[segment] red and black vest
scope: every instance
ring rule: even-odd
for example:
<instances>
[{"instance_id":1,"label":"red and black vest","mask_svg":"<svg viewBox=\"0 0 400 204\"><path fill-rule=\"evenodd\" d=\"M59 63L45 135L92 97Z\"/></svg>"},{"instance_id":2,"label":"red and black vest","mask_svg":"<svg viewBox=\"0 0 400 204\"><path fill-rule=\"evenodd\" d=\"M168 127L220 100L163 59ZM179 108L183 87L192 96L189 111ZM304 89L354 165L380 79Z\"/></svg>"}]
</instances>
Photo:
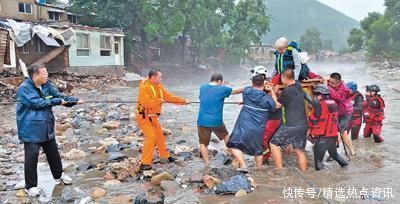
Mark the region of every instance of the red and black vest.
<instances>
[{"instance_id":1,"label":"red and black vest","mask_svg":"<svg viewBox=\"0 0 400 204\"><path fill-rule=\"evenodd\" d=\"M382 122L384 118L384 112L385 104L383 100L380 95L376 95L374 96L368 97L364 108L364 117L366 122ZM376 102L378 102L379 106L377 107L373 105L375 104L372 104Z\"/></svg>"},{"instance_id":2,"label":"red and black vest","mask_svg":"<svg viewBox=\"0 0 400 204\"><path fill-rule=\"evenodd\" d=\"M332 100L321 100L319 102L321 109L321 113L319 117L315 117L315 108L313 108L309 118L309 121L310 135L315 136L337 137L338 133L338 108L336 103Z\"/></svg>"}]
</instances>

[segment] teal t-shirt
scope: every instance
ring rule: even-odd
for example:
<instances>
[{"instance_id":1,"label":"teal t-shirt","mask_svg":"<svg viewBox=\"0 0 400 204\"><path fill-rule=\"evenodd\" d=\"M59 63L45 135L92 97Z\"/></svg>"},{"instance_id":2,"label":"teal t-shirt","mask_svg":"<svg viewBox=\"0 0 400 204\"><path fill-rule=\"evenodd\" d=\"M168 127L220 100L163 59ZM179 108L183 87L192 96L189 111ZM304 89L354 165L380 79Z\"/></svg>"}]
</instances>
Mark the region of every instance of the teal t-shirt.
<instances>
[{"instance_id":1,"label":"teal t-shirt","mask_svg":"<svg viewBox=\"0 0 400 204\"><path fill-rule=\"evenodd\" d=\"M217 127L223 125L223 111L224 99L230 96L232 92L232 88L222 85L215 85L205 84L200 87L200 93L199 97L200 101L200 108L197 122L198 126L209 127Z\"/></svg>"}]
</instances>

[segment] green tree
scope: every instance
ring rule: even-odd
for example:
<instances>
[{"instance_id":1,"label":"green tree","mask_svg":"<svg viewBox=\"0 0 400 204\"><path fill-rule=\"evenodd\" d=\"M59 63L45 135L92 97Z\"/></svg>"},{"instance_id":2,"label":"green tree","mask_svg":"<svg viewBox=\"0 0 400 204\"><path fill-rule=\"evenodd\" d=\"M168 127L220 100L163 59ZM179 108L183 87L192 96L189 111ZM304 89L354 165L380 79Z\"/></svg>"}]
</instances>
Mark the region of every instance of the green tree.
<instances>
[{"instance_id":1,"label":"green tree","mask_svg":"<svg viewBox=\"0 0 400 204\"><path fill-rule=\"evenodd\" d=\"M347 40L348 44L353 52L362 49L364 44L364 33L361 29L357 29L355 28L351 30L349 38Z\"/></svg>"},{"instance_id":2,"label":"green tree","mask_svg":"<svg viewBox=\"0 0 400 204\"><path fill-rule=\"evenodd\" d=\"M323 44L322 49L329 50L333 50L333 40L331 39L325 39L323 42Z\"/></svg>"},{"instance_id":3,"label":"green tree","mask_svg":"<svg viewBox=\"0 0 400 204\"><path fill-rule=\"evenodd\" d=\"M243 57L245 56L244 50L249 48L250 44L258 44L261 40L261 36L269 30L269 20L266 14L266 6L262 0L240 0L236 5L232 11L226 16L226 40L227 50L230 57L234 57L238 56Z\"/></svg>"},{"instance_id":4,"label":"green tree","mask_svg":"<svg viewBox=\"0 0 400 204\"><path fill-rule=\"evenodd\" d=\"M312 28L308 28L305 32L300 38L300 44L303 50L313 53L317 53L322 47L323 46L322 41L320 37L320 32L314 27L310 27Z\"/></svg>"},{"instance_id":5,"label":"green tree","mask_svg":"<svg viewBox=\"0 0 400 204\"><path fill-rule=\"evenodd\" d=\"M367 14L369 15L363 19L360 23L362 30L364 30L367 38L368 39L372 37L372 32L370 28L373 23L381 18L382 14L381 14L377 12L372 12Z\"/></svg>"},{"instance_id":6,"label":"green tree","mask_svg":"<svg viewBox=\"0 0 400 204\"><path fill-rule=\"evenodd\" d=\"M83 23L89 25L103 27L116 27L124 29L126 35L125 42L125 56L129 58L131 57L134 51L133 47L134 39L140 42L141 48L138 54L143 56L145 64L148 62L147 55L148 41L157 38L164 42L171 42L172 40L182 29L184 21L184 16L174 8L177 0L154 0L150 1L146 0L123 0L116 2L112 0L71 0L71 11L85 15L83 18Z\"/></svg>"},{"instance_id":7,"label":"green tree","mask_svg":"<svg viewBox=\"0 0 400 204\"><path fill-rule=\"evenodd\" d=\"M384 55L388 54L388 50L390 49L390 43L389 28L391 27L392 23L387 19L382 16L372 24L371 24L369 28L371 33L372 33L372 37L368 40L367 45L369 53L373 55L373 56Z\"/></svg>"}]
</instances>

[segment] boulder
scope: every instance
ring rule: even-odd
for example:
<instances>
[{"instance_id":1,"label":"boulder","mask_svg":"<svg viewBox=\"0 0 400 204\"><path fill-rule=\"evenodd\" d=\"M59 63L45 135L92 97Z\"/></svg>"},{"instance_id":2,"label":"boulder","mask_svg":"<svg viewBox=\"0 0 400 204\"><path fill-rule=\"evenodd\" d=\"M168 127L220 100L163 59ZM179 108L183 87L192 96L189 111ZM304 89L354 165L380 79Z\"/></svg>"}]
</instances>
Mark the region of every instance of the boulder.
<instances>
[{"instance_id":1,"label":"boulder","mask_svg":"<svg viewBox=\"0 0 400 204\"><path fill-rule=\"evenodd\" d=\"M92 189L91 187L90 194L91 197L97 199L95 198L100 198L105 196L107 193L108 192L104 189L99 187L93 187Z\"/></svg>"},{"instance_id":2,"label":"boulder","mask_svg":"<svg viewBox=\"0 0 400 204\"><path fill-rule=\"evenodd\" d=\"M154 185L159 186L161 182L161 181L166 180L174 180L174 178L170 173L166 172L163 172L159 174L152 177L151 179L151 183Z\"/></svg>"}]
</instances>

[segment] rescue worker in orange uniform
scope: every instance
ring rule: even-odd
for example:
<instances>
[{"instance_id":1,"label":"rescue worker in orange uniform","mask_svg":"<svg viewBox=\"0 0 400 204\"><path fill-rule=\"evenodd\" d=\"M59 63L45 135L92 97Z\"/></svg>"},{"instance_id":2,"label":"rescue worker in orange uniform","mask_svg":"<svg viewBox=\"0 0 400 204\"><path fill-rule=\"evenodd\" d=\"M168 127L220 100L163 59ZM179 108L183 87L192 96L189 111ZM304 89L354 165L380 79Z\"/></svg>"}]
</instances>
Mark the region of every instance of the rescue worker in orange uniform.
<instances>
[{"instance_id":1,"label":"rescue worker in orange uniform","mask_svg":"<svg viewBox=\"0 0 400 204\"><path fill-rule=\"evenodd\" d=\"M169 155L166 145L166 141L160 124L158 118L161 113L161 108L163 103L172 103L180 105L184 105L189 103L188 101L182 98L175 96L166 90L161 83L162 81L162 74L160 70L151 70L148 75L148 77L142 81L139 87L139 92L138 101L136 109L136 120L139 127L142 131L145 137L141 160L141 170L150 170L152 166L154 148L157 147L161 159L167 160L174 163L175 159Z\"/></svg>"},{"instance_id":2,"label":"rescue worker in orange uniform","mask_svg":"<svg viewBox=\"0 0 400 204\"><path fill-rule=\"evenodd\" d=\"M320 170L325 169L325 165L323 164L323 160L326 150L332 158L338 162L341 167L344 167L348 165L347 161L342 157L338 154L336 146L337 141L338 137L338 106L333 100L329 99L330 90L327 86L323 84L318 84L312 91L314 95L313 100L307 95L307 101L313 106L309 120L309 128L308 133L311 137L311 142L315 144L313 148L314 152L314 158L315 166L316 170Z\"/></svg>"},{"instance_id":3,"label":"rescue worker in orange uniform","mask_svg":"<svg viewBox=\"0 0 400 204\"><path fill-rule=\"evenodd\" d=\"M382 123L384 118L384 113L385 103L381 96L379 95L380 89L380 87L374 84L375 85L370 85L367 87L368 95L370 95L366 97L366 101L364 103L364 117L366 124L364 130L364 138L372 137L371 136L372 133L374 140L376 143L380 143L384 141L384 139L381 134Z\"/></svg>"}]
</instances>

